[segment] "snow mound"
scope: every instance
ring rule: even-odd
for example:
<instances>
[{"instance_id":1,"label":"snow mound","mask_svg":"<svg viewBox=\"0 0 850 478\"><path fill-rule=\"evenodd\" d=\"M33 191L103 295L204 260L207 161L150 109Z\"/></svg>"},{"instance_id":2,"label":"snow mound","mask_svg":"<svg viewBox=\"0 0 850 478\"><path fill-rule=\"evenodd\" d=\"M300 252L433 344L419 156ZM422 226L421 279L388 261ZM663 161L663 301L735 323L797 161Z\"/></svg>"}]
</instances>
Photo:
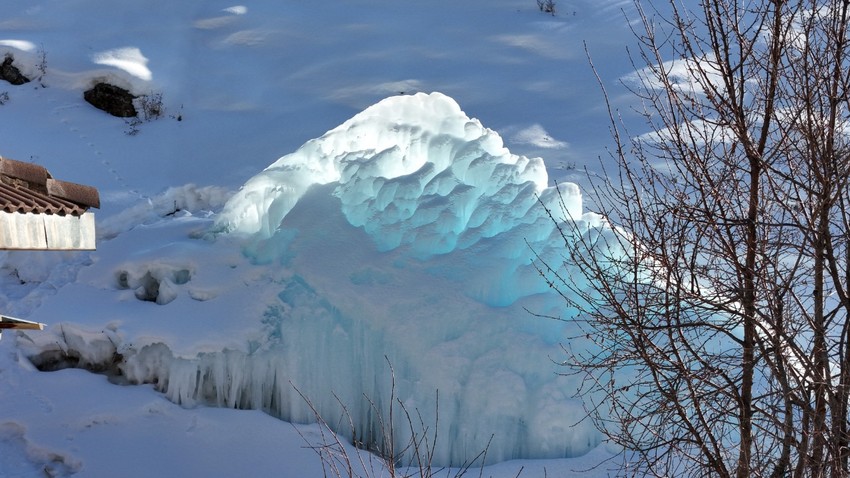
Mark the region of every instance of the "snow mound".
<instances>
[{"instance_id":1,"label":"snow mound","mask_svg":"<svg viewBox=\"0 0 850 478\"><path fill-rule=\"evenodd\" d=\"M499 135L465 114L454 100L440 93L390 97L369 108L317 139L308 142L295 152L283 157L249 180L237 194L228 201L217 223L222 230L270 236L310 186L337 183L334 193L341 201L343 213L352 225L364 228L382 251L409 244L418 255L443 254L458 248L467 248L481 240L535 221L545 212L538 205L538 196L544 203L553 204L556 195L554 188L547 188L548 176L542 159L513 155L505 148ZM569 184L562 193L570 214L577 219L581 213L581 196L577 187Z\"/></svg>"},{"instance_id":2,"label":"snow mound","mask_svg":"<svg viewBox=\"0 0 850 478\"><path fill-rule=\"evenodd\" d=\"M153 77L152 73L147 66L149 59L143 55L139 48L133 47L125 47L101 52L94 54L92 60L95 64L112 66L144 81L150 81Z\"/></svg>"}]
</instances>

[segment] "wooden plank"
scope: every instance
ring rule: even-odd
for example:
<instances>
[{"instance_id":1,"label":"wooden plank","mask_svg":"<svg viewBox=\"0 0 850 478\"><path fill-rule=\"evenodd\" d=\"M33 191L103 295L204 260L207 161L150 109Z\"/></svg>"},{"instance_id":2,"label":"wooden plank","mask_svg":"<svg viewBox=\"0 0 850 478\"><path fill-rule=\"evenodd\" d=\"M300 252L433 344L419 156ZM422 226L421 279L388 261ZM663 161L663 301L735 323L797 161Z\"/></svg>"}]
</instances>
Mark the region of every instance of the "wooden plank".
<instances>
[{"instance_id":1,"label":"wooden plank","mask_svg":"<svg viewBox=\"0 0 850 478\"><path fill-rule=\"evenodd\" d=\"M0 329L14 329L37 330L44 330L44 324L28 324L24 323L4 322L0 322Z\"/></svg>"},{"instance_id":2,"label":"wooden plank","mask_svg":"<svg viewBox=\"0 0 850 478\"><path fill-rule=\"evenodd\" d=\"M0 330L5 329L39 330L43 330L45 328L45 324L6 316L0 316Z\"/></svg>"}]
</instances>

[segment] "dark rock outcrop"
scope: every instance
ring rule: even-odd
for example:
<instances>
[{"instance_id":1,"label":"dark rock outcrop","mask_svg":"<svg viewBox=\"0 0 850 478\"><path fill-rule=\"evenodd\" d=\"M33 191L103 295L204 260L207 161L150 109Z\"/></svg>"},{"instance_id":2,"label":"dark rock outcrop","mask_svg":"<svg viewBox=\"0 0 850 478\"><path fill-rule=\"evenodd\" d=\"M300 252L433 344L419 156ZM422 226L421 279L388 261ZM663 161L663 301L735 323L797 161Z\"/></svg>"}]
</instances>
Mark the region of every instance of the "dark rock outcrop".
<instances>
[{"instance_id":1,"label":"dark rock outcrop","mask_svg":"<svg viewBox=\"0 0 850 478\"><path fill-rule=\"evenodd\" d=\"M14 85L22 85L31 81L30 79L23 75L17 67L13 65L14 59L11 55L6 55L6 56L2 64L0 64L0 78Z\"/></svg>"},{"instance_id":2,"label":"dark rock outcrop","mask_svg":"<svg viewBox=\"0 0 850 478\"><path fill-rule=\"evenodd\" d=\"M84 92L84 99L89 103L97 108L117 117L134 117L138 115L133 102L136 97L128 91L124 89L107 83L102 82L96 84L94 87Z\"/></svg>"}]
</instances>

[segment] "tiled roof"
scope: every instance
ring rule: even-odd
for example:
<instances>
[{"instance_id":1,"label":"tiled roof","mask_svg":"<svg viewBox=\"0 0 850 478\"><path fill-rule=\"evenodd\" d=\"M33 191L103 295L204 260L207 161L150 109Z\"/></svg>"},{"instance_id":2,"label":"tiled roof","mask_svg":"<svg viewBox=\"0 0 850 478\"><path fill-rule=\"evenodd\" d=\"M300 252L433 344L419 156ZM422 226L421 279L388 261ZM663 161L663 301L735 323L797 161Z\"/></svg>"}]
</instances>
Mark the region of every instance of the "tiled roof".
<instances>
[{"instance_id":1,"label":"tiled roof","mask_svg":"<svg viewBox=\"0 0 850 478\"><path fill-rule=\"evenodd\" d=\"M81 216L90 207L100 208L99 192L93 187L53 179L49 172L41 166L0 157L0 211L11 213L31 213Z\"/></svg>"}]
</instances>

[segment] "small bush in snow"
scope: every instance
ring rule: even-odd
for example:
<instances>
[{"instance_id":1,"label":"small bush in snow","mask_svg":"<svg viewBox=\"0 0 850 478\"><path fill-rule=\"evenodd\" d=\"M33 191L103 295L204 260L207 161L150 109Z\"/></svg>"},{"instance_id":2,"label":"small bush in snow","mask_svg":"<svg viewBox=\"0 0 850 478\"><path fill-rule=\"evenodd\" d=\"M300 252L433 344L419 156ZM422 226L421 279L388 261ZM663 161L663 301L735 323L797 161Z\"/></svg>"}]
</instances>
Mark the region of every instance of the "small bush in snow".
<instances>
[{"instance_id":1,"label":"small bush in snow","mask_svg":"<svg viewBox=\"0 0 850 478\"><path fill-rule=\"evenodd\" d=\"M137 135L140 131L139 127L142 123L142 120L137 117L134 117L128 120L125 120L126 125L127 123L128 128L124 133L129 136L133 136Z\"/></svg>"},{"instance_id":2,"label":"small bush in snow","mask_svg":"<svg viewBox=\"0 0 850 478\"><path fill-rule=\"evenodd\" d=\"M137 115L124 121L129 128L124 133L130 136L136 136L140 131L139 127L142 123L156 120L164 116L165 112L165 108L163 102L163 94L160 92L153 92L136 97L134 101L134 105L138 111ZM177 117L178 121L182 120L182 115Z\"/></svg>"},{"instance_id":3,"label":"small bush in snow","mask_svg":"<svg viewBox=\"0 0 850 478\"><path fill-rule=\"evenodd\" d=\"M410 409L396 394L396 383L395 372L389 360L385 355L389 367L391 383L389 406L386 411L367 396L363 397L376 419L375 428L368 430L357 430L349 407L334 395L342 410L342 420L333 426L325 421L311 400L296 387L295 391L300 395L312 412L319 428L319 439L301 435L309 447L320 456L325 478L349 478L353 477L372 478L435 478L440 475L449 478L462 478L479 462L480 468L479 476L483 476L483 469L489 446L452 470L448 470L433 463L436 451L439 422L439 408L436 410L436 422L426 424L419 409ZM347 420L355 450L351 450L343 442L336 427L344 425ZM397 433L410 438L399 440ZM439 405L439 391L435 399Z\"/></svg>"},{"instance_id":4,"label":"small bush in snow","mask_svg":"<svg viewBox=\"0 0 850 478\"><path fill-rule=\"evenodd\" d=\"M550 14L554 17L556 10L555 0L536 0L538 8L542 12Z\"/></svg>"},{"instance_id":5,"label":"small bush in snow","mask_svg":"<svg viewBox=\"0 0 850 478\"><path fill-rule=\"evenodd\" d=\"M38 78L39 83L42 87L46 87L44 81L47 71L47 55L45 50L43 44L38 47L37 53L38 61L36 65L36 68L38 72Z\"/></svg>"},{"instance_id":6,"label":"small bush in snow","mask_svg":"<svg viewBox=\"0 0 850 478\"><path fill-rule=\"evenodd\" d=\"M151 121L162 117L164 113L163 96L160 92L153 92L145 95L141 95L138 99L143 118L146 121Z\"/></svg>"}]
</instances>

